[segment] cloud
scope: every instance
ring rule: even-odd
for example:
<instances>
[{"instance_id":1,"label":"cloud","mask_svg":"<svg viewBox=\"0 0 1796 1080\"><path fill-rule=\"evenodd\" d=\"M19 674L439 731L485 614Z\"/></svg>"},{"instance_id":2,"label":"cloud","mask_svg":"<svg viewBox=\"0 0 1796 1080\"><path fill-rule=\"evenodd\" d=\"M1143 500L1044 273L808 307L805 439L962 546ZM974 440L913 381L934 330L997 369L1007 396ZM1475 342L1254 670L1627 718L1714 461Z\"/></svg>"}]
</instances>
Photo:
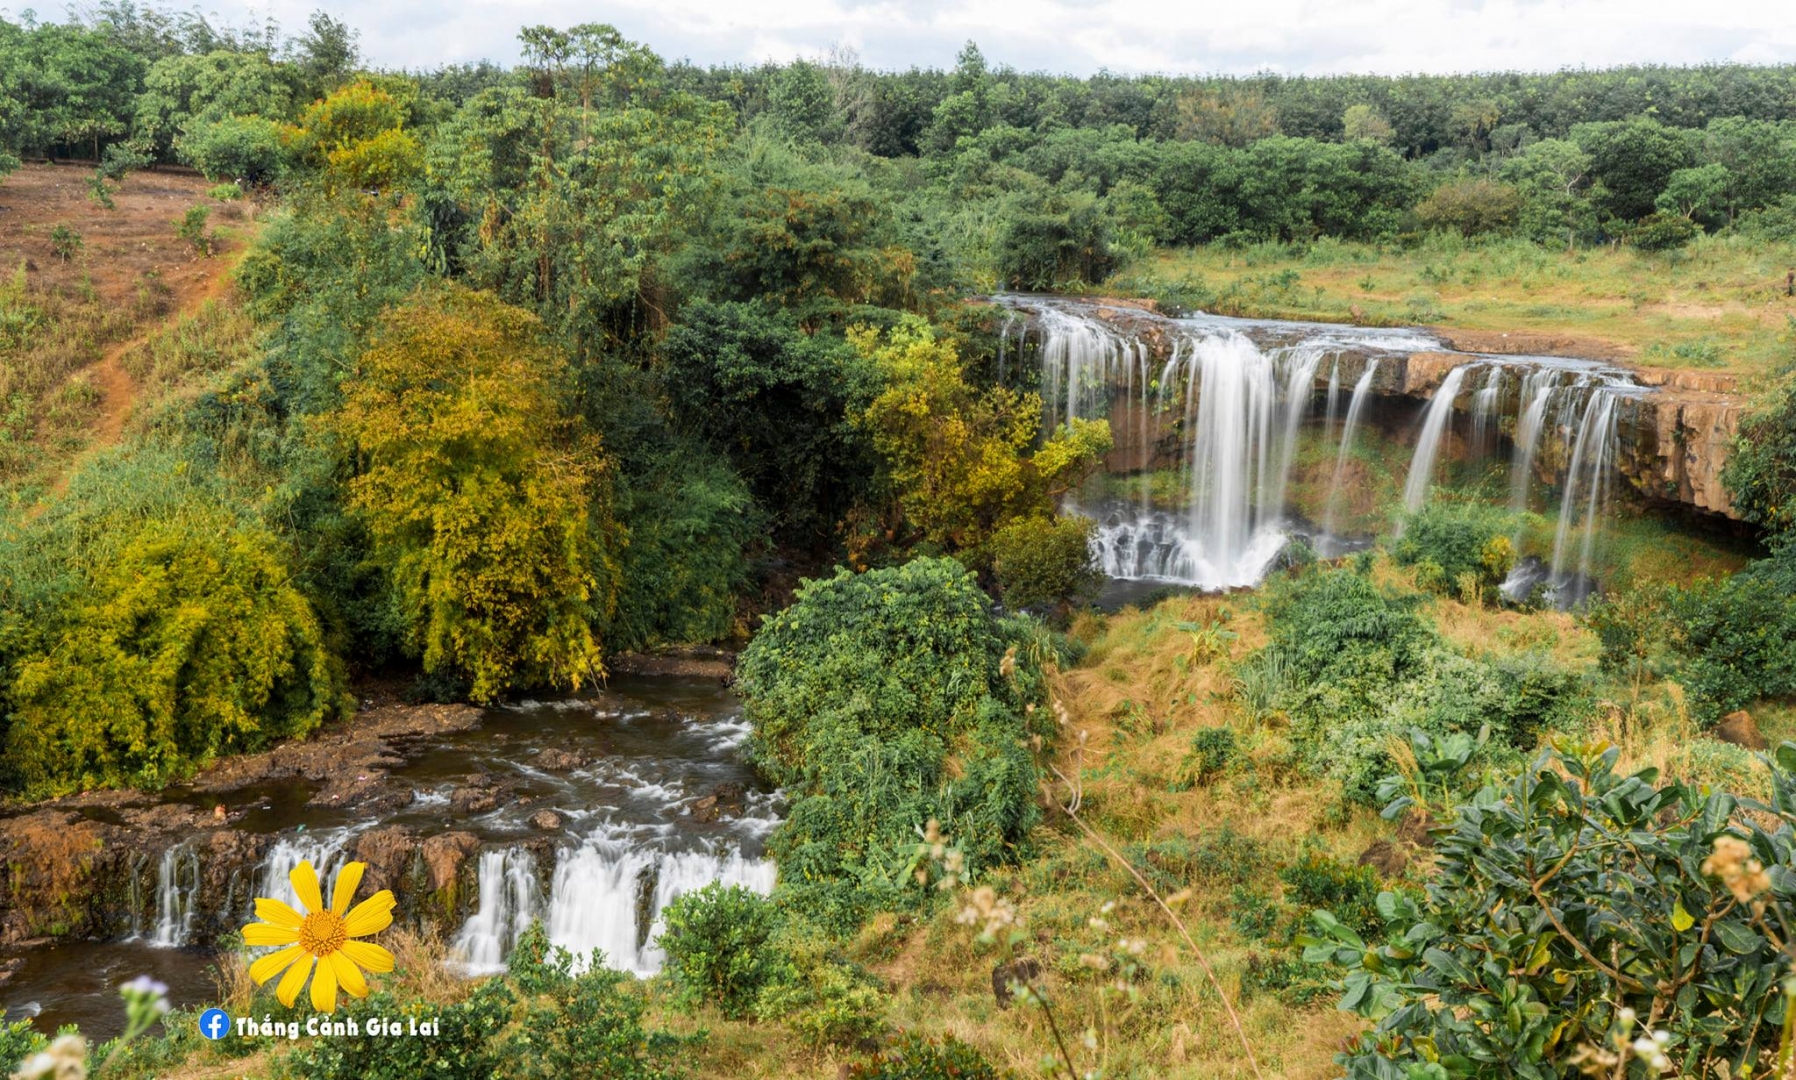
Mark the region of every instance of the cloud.
<instances>
[{"instance_id":1,"label":"cloud","mask_svg":"<svg viewBox=\"0 0 1796 1080\"><path fill-rule=\"evenodd\" d=\"M870 67L949 67L965 40L976 40L990 62L1024 69L1087 75L1103 69L1121 73L1248 73L1261 70L1308 74L1536 70L1646 62L1685 64L1733 60L1757 63L1796 62L1796 27L1783 0L1717 0L1702 4L1657 0L1259 0L1255 3L1161 0L616 0L599 9L576 0L441 0L351 4L337 0L276 0L253 13L273 15L289 32L298 32L312 8L321 7L361 30L364 52L374 63L415 68L483 59L514 63L518 27L539 22L562 26L601 18L670 59L688 58L701 64L746 64L819 56L836 44L853 47ZM253 11L220 11L226 20L242 21Z\"/></svg>"}]
</instances>

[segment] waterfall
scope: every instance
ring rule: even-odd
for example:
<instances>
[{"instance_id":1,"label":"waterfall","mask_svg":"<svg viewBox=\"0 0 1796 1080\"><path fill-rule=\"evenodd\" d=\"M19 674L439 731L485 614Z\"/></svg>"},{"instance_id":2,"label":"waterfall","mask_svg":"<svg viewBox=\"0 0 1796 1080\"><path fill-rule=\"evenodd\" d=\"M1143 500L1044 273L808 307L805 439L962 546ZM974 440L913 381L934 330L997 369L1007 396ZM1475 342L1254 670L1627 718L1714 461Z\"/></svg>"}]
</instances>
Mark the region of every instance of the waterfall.
<instances>
[{"instance_id":1,"label":"waterfall","mask_svg":"<svg viewBox=\"0 0 1796 1080\"><path fill-rule=\"evenodd\" d=\"M1325 443L1332 438L1336 421L1341 384L1340 380L1341 368L1341 359L1337 352L1330 369L1330 374L1326 390L1323 438Z\"/></svg>"},{"instance_id":2,"label":"waterfall","mask_svg":"<svg viewBox=\"0 0 1796 1080\"><path fill-rule=\"evenodd\" d=\"M1483 455L1488 451L1490 439L1496 428L1501 402L1502 388L1505 370L1502 366L1493 366L1488 369L1483 386L1472 395L1470 451L1474 454Z\"/></svg>"},{"instance_id":3,"label":"waterfall","mask_svg":"<svg viewBox=\"0 0 1796 1080\"><path fill-rule=\"evenodd\" d=\"M1403 497L1406 510L1412 513L1422 508L1431 485L1440 445L1453 412L1454 400L1469 369L1465 366L1458 366L1449 371L1427 408L1404 488Z\"/></svg>"},{"instance_id":4,"label":"waterfall","mask_svg":"<svg viewBox=\"0 0 1796 1080\"><path fill-rule=\"evenodd\" d=\"M160 860L156 895L157 920L148 942L151 946L167 948L185 946L190 939L197 910L197 899L201 869L199 856L189 839L164 850Z\"/></svg>"},{"instance_id":5,"label":"waterfall","mask_svg":"<svg viewBox=\"0 0 1796 1080\"><path fill-rule=\"evenodd\" d=\"M1551 562L1551 579L1561 607L1581 600L1589 591L1596 534L1610 486L1615 442L1616 403L1620 395L1608 386L1598 386L1587 396L1565 479ZM1571 539L1574 530L1581 532L1575 574L1570 569Z\"/></svg>"},{"instance_id":6,"label":"waterfall","mask_svg":"<svg viewBox=\"0 0 1796 1080\"><path fill-rule=\"evenodd\" d=\"M1141 366L1140 393L1145 395L1147 354L1143 343L1125 338L1098 320L1080 317L1052 309L1043 309L1039 315L1042 338L1039 351L1043 374L1042 393L1046 414L1046 428L1050 430L1074 418L1098 418L1106 415L1114 383L1126 377L1132 381L1135 368Z\"/></svg>"},{"instance_id":7,"label":"waterfall","mask_svg":"<svg viewBox=\"0 0 1796 1080\"><path fill-rule=\"evenodd\" d=\"M1533 465L1547 410L1560 372L1543 367L1530 371L1523 379L1518 400L1519 413L1514 433L1511 472L1511 509L1518 512L1527 509L1527 497L1531 485Z\"/></svg>"},{"instance_id":8,"label":"waterfall","mask_svg":"<svg viewBox=\"0 0 1796 1080\"><path fill-rule=\"evenodd\" d=\"M577 847L563 850L553 876L545 928L552 942L584 960L595 947L604 950L608 966L646 976L659 970L666 958L654 942L662 928L661 913L676 896L714 881L746 886L764 895L771 892L776 874L771 861L746 857L734 850L725 853L653 851L597 835Z\"/></svg>"},{"instance_id":9,"label":"waterfall","mask_svg":"<svg viewBox=\"0 0 1796 1080\"><path fill-rule=\"evenodd\" d=\"M469 974L489 974L504 970L505 959L521 934L541 912L540 891L537 884L536 861L527 849L513 848L482 852L477 868L478 892L477 907L456 938L451 950Z\"/></svg>"},{"instance_id":10,"label":"waterfall","mask_svg":"<svg viewBox=\"0 0 1796 1080\"><path fill-rule=\"evenodd\" d=\"M303 832L281 838L271 847L263 862L257 896L279 900L299 910L300 903L290 881L290 873L302 862L310 862L319 877L323 902L330 903L331 878L356 830L345 828L311 833ZM254 895L250 900L253 913Z\"/></svg>"},{"instance_id":11,"label":"waterfall","mask_svg":"<svg viewBox=\"0 0 1796 1080\"><path fill-rule=\"evenodd\" d=\"M1352 451L1354 437L1361 420L1379 364L1378 359L1372 359L1367 364L1351 391L1324 513L1324 533L1330 536L1334 535L1334 521L1340 486L1347 461Z\"/></svg>"}]
</instances>

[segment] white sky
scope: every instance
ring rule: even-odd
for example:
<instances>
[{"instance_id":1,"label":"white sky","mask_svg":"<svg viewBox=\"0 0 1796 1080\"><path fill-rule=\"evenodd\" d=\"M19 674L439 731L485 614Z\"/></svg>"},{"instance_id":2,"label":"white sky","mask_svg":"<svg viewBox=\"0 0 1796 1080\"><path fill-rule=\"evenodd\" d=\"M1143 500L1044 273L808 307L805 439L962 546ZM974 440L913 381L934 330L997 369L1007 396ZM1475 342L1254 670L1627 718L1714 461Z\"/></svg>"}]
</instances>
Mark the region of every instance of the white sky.
<instances>
[{"instance_id":1,"label":"white sky","mask_svg":"<svg viewBox=\"0 0 1796 1080\"><path fill-rule=\"evenodd\" d=\"M516 60L516 31L521 24L607 22L670 59L689 58L702 64L814 58L836 44L852 47L871 68L949 67L966 39L976 40L991 64L1085 76L1103 68L1120 73L1376 72L1385 73L1596 67L1633 62L1796 62L1796 13L1788 0L1163 0L613 0L605 4L572 0L363 0L266 0L241 6L213 1L203 6L229 24L271 14L289 35L302 30L309 11L321 7L360 30L364 55L375 64L416 68L485 58L508 64Z\"/></svg>"}]
</instances>

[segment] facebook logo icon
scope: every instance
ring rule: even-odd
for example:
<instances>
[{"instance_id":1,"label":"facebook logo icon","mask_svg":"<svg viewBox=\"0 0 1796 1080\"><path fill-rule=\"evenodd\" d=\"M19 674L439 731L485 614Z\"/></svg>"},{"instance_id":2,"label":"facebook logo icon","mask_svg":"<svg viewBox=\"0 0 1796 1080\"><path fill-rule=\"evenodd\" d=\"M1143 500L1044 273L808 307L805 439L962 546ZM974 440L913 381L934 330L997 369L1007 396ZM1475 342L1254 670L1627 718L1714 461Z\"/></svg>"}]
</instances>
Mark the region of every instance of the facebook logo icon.
<instances>
[{"instance_id":1,"label":"facebook logo icon","mask_svg":"<svg viewBox=\"0 0 1796 1080\"><path fill-rule=\"evenodd\" d=\"M207 1039L216 1040L223 1038L230 1031L232 1020L223 1009L213 1008L203 1012L198 1019L199 1032Z\"/></svg>"}]
</instances>

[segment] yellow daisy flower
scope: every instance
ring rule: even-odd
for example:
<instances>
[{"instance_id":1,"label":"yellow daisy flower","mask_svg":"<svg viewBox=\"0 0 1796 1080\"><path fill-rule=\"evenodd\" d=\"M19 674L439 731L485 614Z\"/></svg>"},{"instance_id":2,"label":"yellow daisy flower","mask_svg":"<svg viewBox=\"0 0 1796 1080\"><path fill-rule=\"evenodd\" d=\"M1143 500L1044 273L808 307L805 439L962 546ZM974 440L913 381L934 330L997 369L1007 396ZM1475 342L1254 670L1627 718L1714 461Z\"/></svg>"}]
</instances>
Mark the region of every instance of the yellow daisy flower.
<instances>
[{"instance_id":1,"label":"yellow daisy flower","mask_svg":"<svg viewBox=\"0 0 1796 1080\"><path fill-rule=\"evenodd\" d=\"M318 1011L333 1012L339 987L354 997L365 997L369 991L361 971L391 972L395 957L382 946L354 939L376 934L390 925L396 901L390 891L384 889L352 908L348 908L367 864L353 861L340 869L333 886L331 907L323 905L317 873L309 862L302 862L288 875L305 914L278 900L258 897L254 910L261 921L243 927L244 943L253 946L285 946L254 961L249 972L258 986L285 970L275 992L282 1005L292 1006L316 962L316 974L311 983L311 1002Z\"/></svg>"}]
</instances>

